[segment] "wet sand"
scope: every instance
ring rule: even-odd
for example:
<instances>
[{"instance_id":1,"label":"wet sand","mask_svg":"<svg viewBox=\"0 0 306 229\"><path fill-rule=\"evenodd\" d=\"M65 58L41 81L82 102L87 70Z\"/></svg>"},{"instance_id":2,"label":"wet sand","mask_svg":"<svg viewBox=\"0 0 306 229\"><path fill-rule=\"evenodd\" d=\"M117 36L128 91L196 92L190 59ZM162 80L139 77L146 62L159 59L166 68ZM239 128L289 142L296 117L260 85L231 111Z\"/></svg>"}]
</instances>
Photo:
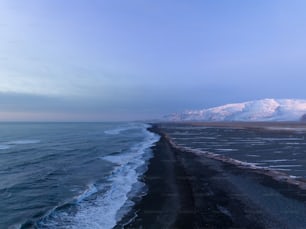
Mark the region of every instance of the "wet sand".
<instances>
[{"instance_id":1,"label":"wet sand","mask_svg":"<svg viewBox=\"0 0 306 229\"><path fill-rule=\"evenodd\" d=\"M267 174L255 172L251 169L240 167L234 164L208 157L204 155L185 151L171 144L171 140L167 138L165 131L161 126L156 125L150 130L161 135L161 139L153 149L155 155L150 161L149 168L144 177L144 181L148 187L148 194L134 207L138 215L124 228L306 228L306 192L295 185L282 180L277 180Z\"/></svg>"}]
</instances>

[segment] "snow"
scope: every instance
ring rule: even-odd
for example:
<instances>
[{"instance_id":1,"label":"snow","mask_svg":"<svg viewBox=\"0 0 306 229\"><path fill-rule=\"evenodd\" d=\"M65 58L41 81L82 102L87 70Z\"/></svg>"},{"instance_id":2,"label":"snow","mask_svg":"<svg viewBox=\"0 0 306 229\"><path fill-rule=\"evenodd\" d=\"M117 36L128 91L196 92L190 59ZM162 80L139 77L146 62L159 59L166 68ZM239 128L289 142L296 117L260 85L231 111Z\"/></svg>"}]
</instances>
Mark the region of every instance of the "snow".
<instances>
[{"instance_id":1,"label":"snow","mask_svg":"<svg viewBox=\"0 0 306 229\"><path fill-rule=\"evenodd\" d=\"M306 100L292 99L261 99L263 100L258 100L239 103L227 104L222 106L210 108L209 109L193 110L186 111L182 113L172 114L166 117L167 120L176 121L299 121L304 114L306 114Z\"/></svg>"}]
</instances>

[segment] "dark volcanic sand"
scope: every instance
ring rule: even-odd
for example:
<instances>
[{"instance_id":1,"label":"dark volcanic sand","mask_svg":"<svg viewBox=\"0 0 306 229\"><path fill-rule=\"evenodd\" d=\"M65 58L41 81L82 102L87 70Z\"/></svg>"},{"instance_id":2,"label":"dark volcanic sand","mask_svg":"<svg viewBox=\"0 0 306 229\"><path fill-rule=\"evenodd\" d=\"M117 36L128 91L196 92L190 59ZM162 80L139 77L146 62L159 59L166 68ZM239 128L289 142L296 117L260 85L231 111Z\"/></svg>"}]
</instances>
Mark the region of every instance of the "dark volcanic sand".
<instances>
[{"instance_id":1,"label":"dark volcanic sand","mask_svg":"<svg viewBox=\"0 0 306 229\"><path fill-rule=\"evenodd\" d=\"M163 136L154 148L154 156L150 161L149 168L145 175L144 180L148 187L148 193L135 207L138 216L124 228L306 228L306 192L287 184L274 181L271 177L260 174L212 159L175 149L169 143L163 134L163 130L156 126L151 130Z\"/></svg>"}]
</instances>

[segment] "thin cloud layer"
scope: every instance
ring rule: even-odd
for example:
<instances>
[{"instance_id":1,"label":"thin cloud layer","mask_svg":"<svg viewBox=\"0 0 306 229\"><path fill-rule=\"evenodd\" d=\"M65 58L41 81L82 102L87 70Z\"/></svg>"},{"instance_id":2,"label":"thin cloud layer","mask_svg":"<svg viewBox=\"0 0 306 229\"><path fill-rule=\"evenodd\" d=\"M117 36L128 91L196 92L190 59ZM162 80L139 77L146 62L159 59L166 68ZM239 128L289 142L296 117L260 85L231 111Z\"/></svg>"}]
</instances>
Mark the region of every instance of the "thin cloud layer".
<instances>
[{"instance_id":1,"label":"thin cloud layer","mask_svg":"<svg viewBox=\"0 0 306 229\"><path fill-rule=\"evenodd\" d=\"M0 4L0 99L2 103L1 111L22 117L23 112L27 113L25 120L33 115L33 120L39 112L41 118L65 120L79 112L79 120L113 120L148 119L183 110L205 108L232 102L238 102L263 98L305 98L303 84L305 80L306 42L306 15L304 11L306 3L302 1L234 1L194 1L190 2L164 1L144 2L136 0L127 2L117 1L61 1L57 0L37 1L2 0Z\"/></svg>"}]
</instances>

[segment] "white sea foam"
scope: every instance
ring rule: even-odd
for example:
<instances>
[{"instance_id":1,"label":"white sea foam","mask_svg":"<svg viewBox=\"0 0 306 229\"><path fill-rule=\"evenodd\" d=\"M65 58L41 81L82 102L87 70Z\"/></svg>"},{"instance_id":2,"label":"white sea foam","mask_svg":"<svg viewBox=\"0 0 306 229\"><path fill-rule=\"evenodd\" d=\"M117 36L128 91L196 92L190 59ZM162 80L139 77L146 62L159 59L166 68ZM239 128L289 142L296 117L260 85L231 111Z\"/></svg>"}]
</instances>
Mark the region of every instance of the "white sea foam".
<instances>
[{"instance_id":1,"label":"white sea foam","mask_svg":"<svg viewBox=\"0 0 306 229\"><path fill-rule=\"evenodd\" d=\"M302 167L302 165L272 165L268 167L273 168L283 168L298 167Z\"/></svg>"},{"instance_id":2,"label":"white sea foam","mask_svg":"<svg viewBox=\"0 0 306 229\"><path fill-rule=\"evenodd\" d=\"M86 198L90 196L98 191L95 185L93 184L89 184L87 189L80 194L80 195L75 198L78 203L82 201Z\"/></svg>"},{"instance_id":3,"label":"white sea foam","mask_svg":"<svg viewBox=\"0 0 306 229\"><path fill-rule=\"evenodd\" d=\"M226 152L237 151L237 149L225 148L218 148L220 149L216 149L216 151L221 151Z\"/></svg>"},{"instance_id":4,"label":"white sea foam","mask_svg":"<svg viewBox=\"0 0 306 229\"><path fill-rule=\"evenodd\" d=\"M288 177L295 179L301 178L301 176L297 176L291 175Z\"/></svg>"},{"instance_id":5,"label":"white sea foam","mask_svg":"<svg viewBox=\"0 0 306 229\"><path fill-rule=\"evenodd\" d=\"M285 152L281 151L275 151L272 153L277 154L283 154Z\"/></svg>"},{"instance_id":6,"label":"white sea foam","mask_svg":"<svg viewBox=\"0 0 306 229\"><path fill-rule=\"evenodd\" d=\"M280 130L289 131L304 132L306 131L306 128L300 127L265 127L265 129L272 130Z\"/></svg>"},{"instance_id":7,"label":"white sea foam","mask_svg":"<svg viewBox=\"0 0 306 229\"><path fill-rule=\"evenodd\" d=\"M276 170L281 171L289 172L293 170L290 169L278 168L275 168Z\"/></svg>"},{"instance_id":8,"label":"white sea foam","mask_svg":"<svg viewBox=\"0 0 306 229\"><path fill-rule=\"evenodd\" d=\"M261 160L260 162L274 163L283 162L292 161L296 161L296 159L276 159L272 160Z\"/></svg>"},{"instance_id":9,"label":"white sea foam","mask_svg":"<svg viewBox=\"0 0 306 229\"><path fill-rule=\"evenodd\" d=\"M0 144L0 150L3 150L11 148L12 147L6 144Z\"/></svg>"},{"instance_id":10,"label":"white sea foam","mask_svg":"<svg viewBox=\"0 0 306 229\"><path fill-rule=\"evenodd\" d=\"M305 140L302 138L296 138L290 137L276 138L262 137L258 137L254 139L269 141L294 141Z\"/></svg>"},{"instance_id":11,"label":"white sea foam","mask_svg":"<svg viewBox=\"0 0 306 229\"><path fill-rule=\"evenodd\" d=\"M29 140L24 139L26 140L21 140L11 141L6 144L13 145L17 145L32 144L36 144L40 142L40 140L35 140L27 139Z\"/></svg>"},{"instance_id":12,"label":"white sea foam","mask_svg":"<svg viewBox=\"0 0 306 229\"><path fill-rule=\"evenodd\" d=\"M144 142L133 147L130 151L125 154L107 156L102 158L118 165L109 179L111 182L111 186L107 192L95 202L95 206L90 206L79 210L76 215L74 220L75 222L76 228L110 228L114 227L120 218L117 218L118 211L126 205L131 205L132 203L128 201L128 194L132 189L134 184L138 182L138 179L141 174L136 173L136 169L143 165L145 162L143 157L146 149L150 147L155 142L159 139L156 136L147 132L148 136Z\"/></svg>"},{"instance_id":13,"label":"white sea foam","mask_svg":"<svg viewBox=\"0 0 306 229\"><path fill-rule=\"evenodd\" d=\"M105 156L100 159L102 159L113 163L116 165L108 179L109 183L103 193L96 196L95 200L82 202L82 200L97 191L94 185L90 185L87 190L78 197L79 203L77 211L74 215L62 212L58 214L57 218L56 222L49 222L45 224L48 228L52 228L89 229L109 229L114 227L134 204L131 199L133 197L132 194L136 194L140 191L134 190L136 186L140 188L144 186L139 180L144 171L140 169L144 166L146 162L150 157L151 153L149 149L153 144L159 140L159 136L147 131L147 125L139 125L139 123L137 128L142 128L146 137L142 142L135 145L125 152L120 154ZM66 221L68 225L63 225ZM59 224L55 223L60 222Z\"/></svg>"},{"instance_id":14,"label":"white sea foam","mask_svg":"<svg viewBox=\"0 0 306 229\"><path fill-rule=\"evenodd\" d=\"M10 149L11 148L15 145L20 145L31 144L35 144L40 142L40 140L17 140L13 141L3 142L4 143L0 144L0 150Z\"/></svg>"},{"instance_id":15,"label":"white sea foam","mask_svg":"<svg viewBox=\"0 0 306 229\"><path fill-rule=\"evenodd\" d=\"M253 154L249 154L245 156L252 157L261 157L258 155Z\"/></svg>"},{"instance_id":16,"label":"white sea foam","mask_svg":"<svg viewBox=\"0 0 306 229\"><path fill-rule=\"evenodd\" d=\"M132 184L137 183L137 176L136 171L129 168L129 165L114 172L112 179L111 177L112 184L106 193L101 197L97 198L94 205L81 205L76 214L71 220L72 221L71 228L97 229L104 228L113 228L116 224L118 219L117 216L118 211L121 209L128 200L127 194L132 190Z\"/></svg>"},{"instance_id":17,"label":"white sea foam","mask_svg":"<svg viewBox=\"0 0 306 229\"><path fill-rule=\"evenodd\" d=\"M297 142L288 142L284 144L288 145L301 145L301 143Z\"/></svg>"},{"instance_id":18,"label":"white sea foam","mask_svg":"<svg viewBox=\"0 0 306 229\"><path fill-rule=\"evenodd\" d=\"M125 126L121 126L113 129L111 129L104 131L105 134L112 135L117 135L124 131L130 130L133 129L138 129L142 126L139 126L143 124L133 123L135 124L129 124Z\"/></svg>"}]
</instances>

